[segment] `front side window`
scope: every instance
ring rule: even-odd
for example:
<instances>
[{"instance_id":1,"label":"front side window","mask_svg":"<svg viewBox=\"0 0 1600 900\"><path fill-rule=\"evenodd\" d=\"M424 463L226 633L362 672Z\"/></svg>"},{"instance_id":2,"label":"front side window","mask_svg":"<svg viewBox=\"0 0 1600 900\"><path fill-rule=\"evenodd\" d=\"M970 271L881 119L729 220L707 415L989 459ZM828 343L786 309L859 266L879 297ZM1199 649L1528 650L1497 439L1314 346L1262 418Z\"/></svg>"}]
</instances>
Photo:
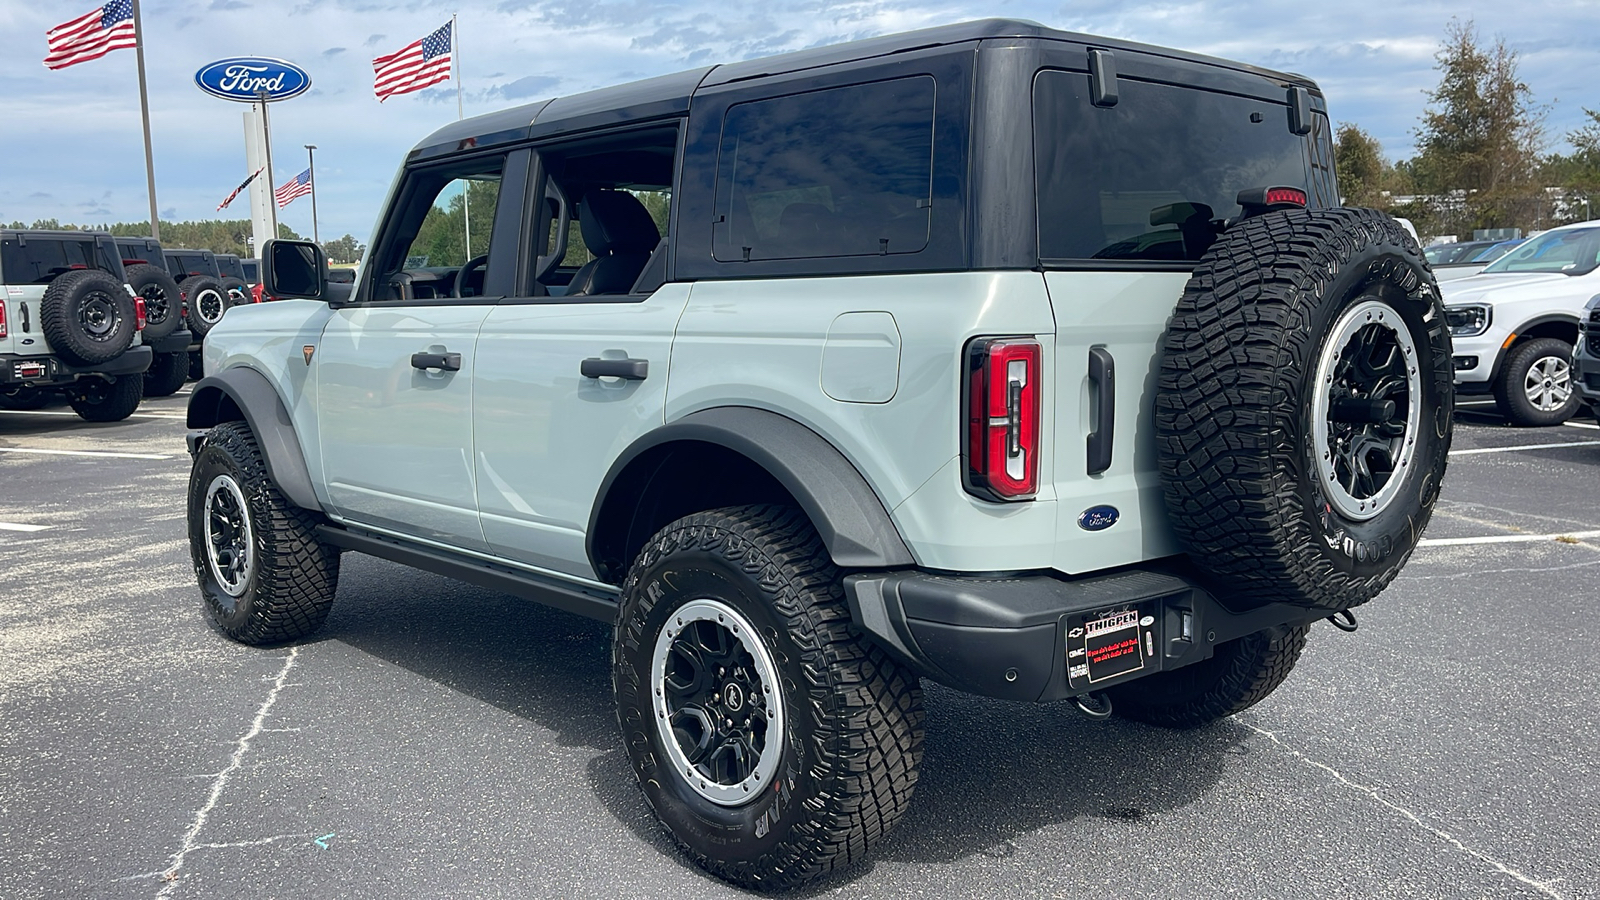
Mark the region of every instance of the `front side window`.
<instances>
[{"instance_id":1,"label":"front side window","mask_svg":"<svg viewBox=\"0 0 1600 900\"><path fill-rule=\"evenodd\" d=\"M1549 232L1524 243L1484 269L1484 273L1549 273L1570 272L1585 273L1595 268L1600 259L1600 228L1582 228Z\"/></svg>"},{"instance_id":2,"label":"front side window","mask_svg":"<svg viewBox=\"0 0 1600 900\"><path fill-rule=\"evenodd\" d=\"M927 246L930 226L936 81L926 75L830 89L737 104L726 113L718 162L714 255L720 262L916 253Z\"/></svg>"},{"instance_id":3,"label":"front side window","mask_svg":"<svg viewBox=\"0 0 1600 900\"><path fill-rule=\"evenodd\" d=\"M1250 188L1282 186L1309 190L1304 139L1289 131L1284 104L1195 89L1121 79L1117 105L1097 108L1090 101L1089 77L1081 72L1047 71L1038 74L1033 91L1039 252L1043 259L1183 262L1197 260L1217 237L1217 221L1241 214L1237 193Z\"/></svg>"},{"instance_id":4,"label":"front side window","mask_svg":"<svg viewBox=\"0 0 1600 900\"><path fill-rule=\"evenodd\" d=\"M73 269L97 268L122 277L120 268L112 265L100 241L90 236L81 239L73 237L19 237L9 236L0 241L0 278L10 285L47 284L57 276Z\"/></svg>"},{"instance_id":5,"label":"front side window","mask_svg":"<svg viewBox=\"0 0 1600 900\"><path fill-rule=\"evenodd\" d=\"M396 206L386 218L390 225L377 252L373 298L381 300L407 300L481 296L505 160L499 156L412 172Z\"/></svg>"}]
</instances>

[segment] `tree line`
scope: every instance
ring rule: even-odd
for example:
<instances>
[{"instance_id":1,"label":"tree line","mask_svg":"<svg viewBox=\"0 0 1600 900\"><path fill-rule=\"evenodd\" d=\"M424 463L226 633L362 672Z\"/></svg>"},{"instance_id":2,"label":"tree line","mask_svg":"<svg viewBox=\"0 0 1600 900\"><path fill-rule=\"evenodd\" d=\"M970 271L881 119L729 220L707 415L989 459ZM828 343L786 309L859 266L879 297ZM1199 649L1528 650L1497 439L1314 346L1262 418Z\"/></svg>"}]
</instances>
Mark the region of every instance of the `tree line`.
<instances>
[{"instance_id":1,"label":"tree line","mask_svg":"<svg viewBox=\"0 0 1600 900\"><path fill-rule=\"evenodd\" d=\"M247 242L252 230L250 220L161 221L162 245L169 248L206 249L247 258L255 255ZM52 218L35 220L31 225L16 220L4 226L15 229L82 230L109 232L118 237L147 237L151 232L149 221L107 224L68 224ZM322 244L332 263L354 263L360 260L364 246L351 235L347 234L340 238ZM278 237L286 239L304 240L301 236L286 224L278 223Z\"/></svg>"},{"instance_id":2,"label":"tree line","mask_svg":"<svg viewBox=\"0 0 1600 900\"><path fill-rule=\"evenodd\" d=\"M1574 149L1571 154L1547 153L1546 108L1537 103L1530 88L1518 77L1518 53L1501 38L1485 45L1472 21L1452 20L1435 56L1440 78L1416 129L1416 154L1408 159L1389 161L1377 140L1357 125L1345 122L1336 131L1335 160L1345 205L1375 207L1411 219L1422 235L1451 235L1470 240L1473 230L1516 227L1526 232L1589 218L1588 198L1600 189L1600 111L1585 108L1586 124L1564 136Z\"/></svg>"}]
</instances>

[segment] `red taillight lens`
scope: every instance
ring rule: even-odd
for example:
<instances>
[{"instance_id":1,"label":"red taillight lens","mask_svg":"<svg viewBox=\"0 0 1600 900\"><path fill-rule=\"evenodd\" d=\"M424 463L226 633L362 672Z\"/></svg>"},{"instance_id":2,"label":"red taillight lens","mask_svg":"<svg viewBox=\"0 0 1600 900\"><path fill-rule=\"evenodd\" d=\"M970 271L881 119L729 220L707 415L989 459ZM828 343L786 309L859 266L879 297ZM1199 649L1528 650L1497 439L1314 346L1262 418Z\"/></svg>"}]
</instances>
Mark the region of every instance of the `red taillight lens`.
<instances>
[{"instance_id":1,"label":"red taillight lens","mask_svg":"<svg viewBox=\"0 0 1600 900\"><path fill-rule=\"evenodd\" d=\"M9 335L6 322L5 305L4 297L0 297L0 338L5 338Z\"/></svg>"},{"instance_id":2,"label":"red taillight lens","mask_svg":"<svg viewBox=\"0 0 1600 900\"><path fill-rule=\"evenodd\" d=\"M1307 197L1304 191L1292 188L1272 188L1266 191L1265 201L1267 205L1291 204L1304 208L1307 204Z\"/></svg>"},{"instance_id":3,"label":"red taillight lens","mask_svg":"<svg viewBox=\"0 0 1600 900\"><path fill-rule=\"evenodd\" d=\"M136 323L136 330L141 331L145 329L147 324L147 312L146 303L143 297L135 297Z\"/></svg>"},{"instance_id":4,"label":"red taillight lens","mask_svg":"<svg viewBox=\"0 0 1600 900\"><path fill-rule=\"evenodd\" d=\"M1041 344L1030 338L978 338L968 345L967 357L965 411L964 483L968 491L986 499L1006 501L1031 499L1038 491L1038 456L1040 432L1039 388L1041 372Z\"/></svg>"}]
</instances>

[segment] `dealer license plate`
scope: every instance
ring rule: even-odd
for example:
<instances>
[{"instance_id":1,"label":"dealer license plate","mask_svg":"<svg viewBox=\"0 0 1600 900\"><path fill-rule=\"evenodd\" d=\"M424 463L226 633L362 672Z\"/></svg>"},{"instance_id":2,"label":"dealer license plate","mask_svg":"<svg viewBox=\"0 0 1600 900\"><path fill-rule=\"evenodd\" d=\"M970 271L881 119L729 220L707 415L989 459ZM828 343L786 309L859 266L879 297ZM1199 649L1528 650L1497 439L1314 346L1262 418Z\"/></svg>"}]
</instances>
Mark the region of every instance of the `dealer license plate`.
<instances>
[{"instance_id":1,"label":"dealer license plate","mask_svg":"<svg viewBox=\"0 0 1600 900\"><path fill-rule=\"evenodd\" d=\"M1137 607L1106 613L1068 628L1067 637L1069 680L1075 685L1095 684L1118 678L1145 669L1149 658L1154 656L1154 635L1150 629L1154 618Z\"/></svg>"}]
</instances>

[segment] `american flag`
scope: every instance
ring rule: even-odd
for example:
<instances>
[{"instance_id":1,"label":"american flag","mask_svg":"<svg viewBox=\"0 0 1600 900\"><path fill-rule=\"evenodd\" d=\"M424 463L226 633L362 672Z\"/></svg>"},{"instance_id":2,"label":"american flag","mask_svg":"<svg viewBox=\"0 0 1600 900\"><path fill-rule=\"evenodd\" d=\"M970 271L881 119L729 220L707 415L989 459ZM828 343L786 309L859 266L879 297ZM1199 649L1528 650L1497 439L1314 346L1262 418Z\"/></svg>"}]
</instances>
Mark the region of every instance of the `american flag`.
<instances>
[{"instance_id":1,"label":"american flag","mask_svg":"<svg viewBox=\"0 0 1600 900\"><path fill-rule=\"evenodd\" d=\"M216 211L221 211L230 205L233 200L262 172L265 167L263 166L250 175L219 204Z\"/></svg>"},{"instance_id":2,"label":"american flag","mask_svg":"<svg viewBox=\"0 0 1600 900\"><path fill-rule=\"evenodd\" d=\"M43 65L53 70L100 58L113 50L136 47L137 40L131 0L113 0L103 6L47 31L48 52Z\"/></svg>"},{"instance_id":3,"label":"american flag","mask_svg":"<svg viewBox=\"0 0 1600 900\"><path fill-rule=\"evenodd\" d=\"M275 192L275 198L280 208L285 207L296 198L311 193L313 189L310 169L309 168L277 188Z\"/></svg>"},{"instance_id":4,"label":"american flag","mask_svg":"<svg viewBox=\"0 0 1600 900\"><path fill-rule=\"evenodd\" d=\"M381 102L391 95L416 91L449 79L452 55L452 24L448 23L436 31L394 53L374 59L375 81L374 92Z\"/></svg>"}]
</instances>

